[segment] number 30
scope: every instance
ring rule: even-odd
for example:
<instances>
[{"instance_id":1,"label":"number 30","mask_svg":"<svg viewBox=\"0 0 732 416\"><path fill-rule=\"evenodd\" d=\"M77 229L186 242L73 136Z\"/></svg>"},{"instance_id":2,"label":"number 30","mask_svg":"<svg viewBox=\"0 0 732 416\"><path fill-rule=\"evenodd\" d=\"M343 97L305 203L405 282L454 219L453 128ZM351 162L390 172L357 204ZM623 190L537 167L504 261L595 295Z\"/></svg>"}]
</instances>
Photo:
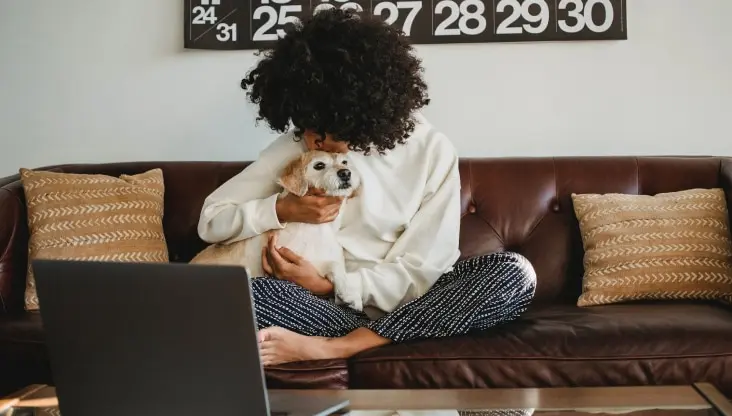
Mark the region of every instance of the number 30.
<instances>
[{"instance_id":1,"label":"number 30","mask_svg":"<svg viewBox=\"0 0 732 416\"><path fill-rule=\"evenodd\" d=\"M569 4L575 5L573 10L568 11L568 16L577 22L573 25L569 25L564 19L558 22L560 29L566 33L578 33L586 27L596 33L606 32L612 25L614 18L614 12L613 7L609 0L587 0L585 5L581 0L561 0L558 6L561 9L566 9ZM594 7L599 4L603 6L605 10L605 20L602 24L598 25L594 22L592 15Z\"/></svg>"}]
</instances>

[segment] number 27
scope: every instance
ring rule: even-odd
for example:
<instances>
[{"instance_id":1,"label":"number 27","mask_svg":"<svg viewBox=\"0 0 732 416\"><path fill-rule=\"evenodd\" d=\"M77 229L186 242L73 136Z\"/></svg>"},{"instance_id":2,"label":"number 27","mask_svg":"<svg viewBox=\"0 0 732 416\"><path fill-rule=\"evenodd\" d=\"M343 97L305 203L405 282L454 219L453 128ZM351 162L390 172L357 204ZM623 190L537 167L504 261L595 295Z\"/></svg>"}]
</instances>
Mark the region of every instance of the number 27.
<instances>
[{"instance_id":1,"label":"number 27","mask_svg":"<svg viewBox=\"0 0 732 416\"><path fill-rule=\"evenodd\" d=\"M373 10L373 15L381 16L384 11L388 11L388 15L385 19L386 24L390 25L394 24L399 16L399 9L410 9L403 24L403 32L408 36L410 36L412 26L416 17L422 6L422 1L416 0L417 1L412 0L410 1L397 1L396 4L389 1L385 1L377 4Z\"/></svg>"}]
</instances>

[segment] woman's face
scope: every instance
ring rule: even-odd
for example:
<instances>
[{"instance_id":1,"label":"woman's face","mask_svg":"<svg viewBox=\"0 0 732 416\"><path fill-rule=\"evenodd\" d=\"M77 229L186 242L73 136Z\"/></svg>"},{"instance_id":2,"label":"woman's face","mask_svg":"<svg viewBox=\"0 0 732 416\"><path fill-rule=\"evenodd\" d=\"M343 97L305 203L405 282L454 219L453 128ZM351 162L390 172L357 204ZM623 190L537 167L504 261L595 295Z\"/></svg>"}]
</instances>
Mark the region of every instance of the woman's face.
<instances>
[{"instance_id":1,"label":"woman's face","mask_svg":"<svg viewBox=\"0 0 732 416\"><path fill-rule=\"evenodd\" d=\"M326 134L325 140L319 141L320 135L314 131L306 129L303 133L304 141L308 150L320 150L333 153L346 153L349 151L347 143L334 140L332 134Z\"/></svg>"}]
</instances>

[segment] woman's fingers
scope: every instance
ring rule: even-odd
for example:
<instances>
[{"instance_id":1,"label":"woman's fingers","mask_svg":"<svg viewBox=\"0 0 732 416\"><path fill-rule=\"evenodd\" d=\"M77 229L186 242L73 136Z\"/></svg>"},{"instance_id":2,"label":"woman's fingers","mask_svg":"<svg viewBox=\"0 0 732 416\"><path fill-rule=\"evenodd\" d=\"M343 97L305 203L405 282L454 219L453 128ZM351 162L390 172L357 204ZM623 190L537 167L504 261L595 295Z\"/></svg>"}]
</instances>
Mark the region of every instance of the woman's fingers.
<instances>
[{"instance_id":1,"label":"woman's fingers","mask_svg":"<svg viewBox=\"0 0 732 416\"><path fill-rule=\"evenodd\" d=\"M284 258L274 244L270 244L267 248L267 253L269 266L274 270L278 278L286 278L286 276L288 269L292 264L291 262Z\"/></svg>"},{"instance_id":2,"label":"woman's fingers","mask_svg":"<svg viewBox=\"0 0 732 416\"><path fill-rule=\"evenodd\" d=\"M284 259L277 249L273 249L268 251L270 265L279 273L283 271L289 263L286 259Z\"/></svg>"},{"instance_id":3,"label":"woman's fingers","mask_svg":"<svg viewBox=\"0 0 732 416\"><path fill-rule=\"evenodd\" d=\"M274 276L276 277L269 263L267 248L266 246L262 248L262 266L264 271L267 275Z\"/></svg>"},{"instance_id":4,"label":"woman's fingers","mask_svg":"<svg viewBox=\"0 0 732 416\"><path fill-rule=\"evenodd\" d=\"M337 217L340 211L340 207L338 206L331 209L328 214L328 219L331 221L335 220Z\"/></svg>"},{"instance_id":5,"label":"woman's fingers","mask_svg":"<svg viewBox=\"0 0 732 416\"><path fill-rule=\"evenodd\" d=\"M277 237L275 233L270 233L268 237L267 245L263 249L262 263L264 271L273 276L281 279L282 268L281 267L281 262L277 260L273 254L277 252L276 245Z\"/></svg>"},{"instance_id":6,"label":"woman's fingers","mask_svg":"<svg viewBox=\"0 0 732 416\"><path fill-rule=\"evenodd\" d=\"M277 234L273 232L268 235L268 245L270 249L270 251L274 250L276 248L277 238Z\"/></svg>"},{"instance_id":7,"label":"woman's fingers","mask_svg":"<svg viewBox=\"0 0 732 416\"><path fill-rule=\"evenodd\" d=\"M275 233L271 233L268 237L268 242L266 247L268 262L270 267L278 274L281 270L281 262L278 262L274 255L277 251L276 246L277 237Z\"/></svg>"},{"instance_id":8,"label":"woman's fingers","mask_svg":"<svg viewBox=\"0 0 732 416\"><path fill-rule=\"evenodd\" d=\"M295 264L299 264L302 262L303 258L291 250L285 247L281 247L278 251L278 254L285 260L291 263Z\"/></svg>"}]
</instances>

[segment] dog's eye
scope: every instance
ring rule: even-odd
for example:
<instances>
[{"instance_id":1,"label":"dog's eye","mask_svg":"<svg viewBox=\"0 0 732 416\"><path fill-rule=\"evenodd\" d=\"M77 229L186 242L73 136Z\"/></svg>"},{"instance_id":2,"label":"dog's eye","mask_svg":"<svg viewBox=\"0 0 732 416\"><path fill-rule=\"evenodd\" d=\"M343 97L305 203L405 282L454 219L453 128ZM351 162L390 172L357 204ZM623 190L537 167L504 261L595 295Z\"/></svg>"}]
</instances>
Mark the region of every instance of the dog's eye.
<instances>
[{"instance_id":1,"label":"dog's eye","mask_svg":"<svg viewBox=\"0 0 732 416\"><path fill-rule=\"evenodd\" d=\"M313 166L315 170L321 170L325 169L326 166L325 163L321 162L318 162Z\"/></svg>"},{"instance_id":2,"label":"dog's eye","mask_svg":"<svg viewBox=\"0 0 732 416\"><path fill-rule=\"evenodd\" d=\"M342 163L343 165L347 165L348 164L346 160L343 160Z\"/></svg>"}]
</instances>

